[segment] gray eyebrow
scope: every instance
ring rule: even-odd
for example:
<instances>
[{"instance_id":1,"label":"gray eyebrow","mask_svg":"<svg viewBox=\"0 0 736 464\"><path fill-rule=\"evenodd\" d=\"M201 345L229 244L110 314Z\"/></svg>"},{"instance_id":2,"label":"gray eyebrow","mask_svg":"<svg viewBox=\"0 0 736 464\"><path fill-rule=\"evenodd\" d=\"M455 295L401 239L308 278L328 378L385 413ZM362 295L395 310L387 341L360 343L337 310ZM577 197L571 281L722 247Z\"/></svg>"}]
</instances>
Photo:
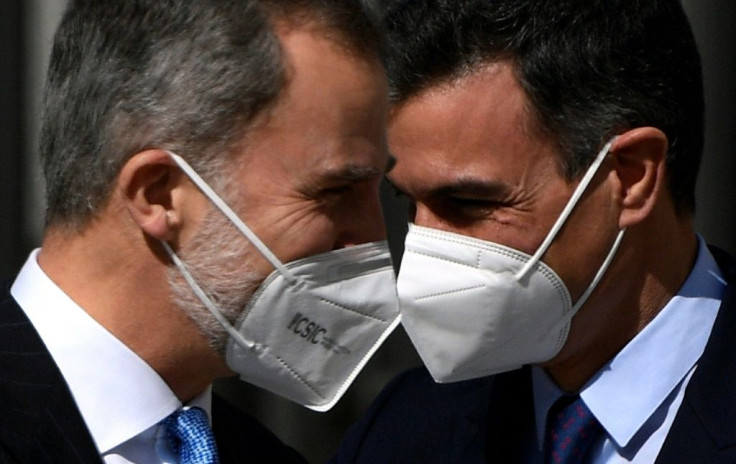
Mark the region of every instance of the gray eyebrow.
<instances>
[{"instance_id":1,"label":"gray eyebrow","mask_svg":"<svg viewBox=\"0 0 736 464\"><path fill-rule=\"evenodd\" d=\"M322 179L330 181L335 181L358 182L378 177L383 174L383 170L374 167L353 165L347 165L333 170L329 170L322 175Z\"/></svg>"}]
</instances>

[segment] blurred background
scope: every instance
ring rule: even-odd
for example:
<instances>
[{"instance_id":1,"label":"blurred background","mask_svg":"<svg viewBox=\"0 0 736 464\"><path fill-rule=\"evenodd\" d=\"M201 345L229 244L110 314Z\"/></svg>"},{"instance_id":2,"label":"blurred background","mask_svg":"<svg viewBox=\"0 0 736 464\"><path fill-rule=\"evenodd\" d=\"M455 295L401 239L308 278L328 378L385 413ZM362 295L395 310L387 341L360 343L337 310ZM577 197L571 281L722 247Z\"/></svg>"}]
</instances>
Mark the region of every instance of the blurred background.
<instances>
[{"instance_id":1,"label":"blurred background","mask_svg":"<svg viewBox=\"0 0 736 464\"><path fill-rule=\"evenodd\" d=\"M40 244L43 219L43 186L37 162L36 145L39 117L40 95L53 33L65 5L65 0L1 0L0 5L0 278L12 278L24 261L29 251ZM736 157L733 152L736 140L736 2L719 0L682 0L692 22L702 55L706 90L706 144L698 188L697 228L710 243L736 254ZM403 330L399 327L372 359L337 406L327 413L316 413L234 379L220 381L214 386L217 390L263 422L285 441L299 450L313 463L323 462L334 452L345 429L358 418L386 382L400 371L420 363ZM395 260L399 262L406 225L405 207L386 188L382 192L390 242Z\"/></svg>"}]
</instances>

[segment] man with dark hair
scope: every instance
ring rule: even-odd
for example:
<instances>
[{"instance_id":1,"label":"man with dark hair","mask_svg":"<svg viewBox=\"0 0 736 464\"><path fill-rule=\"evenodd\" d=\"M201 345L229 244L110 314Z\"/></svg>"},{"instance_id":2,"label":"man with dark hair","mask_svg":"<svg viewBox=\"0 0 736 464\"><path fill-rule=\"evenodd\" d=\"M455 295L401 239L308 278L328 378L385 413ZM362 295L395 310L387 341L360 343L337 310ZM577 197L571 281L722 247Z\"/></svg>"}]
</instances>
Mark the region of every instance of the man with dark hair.
<instances>
[{"instance_id":1,"label":"man with dark hair","mask_svg":"<svg viewBox=\"0 0 736 464\"><path fill-rule=\"evenodd\" d=\"M335 461L363 463L726 463L736 462L736 363L732 342L736 333L733 259L708 245L693 229L694 188L703 145L703 90L699 56L687 18L678 0L396 0L387 8L385 21L391 46L386 60L394 106L389 121L389 145L397 160L387 177L414 205L397 283L403 324L426 367L400 375L380 395L365 418L349 431Z\"/></svg>"},{"instance_id":2,"label":"man with dark hair","mask_svg":"<svg viewBox=\"0 0 736 464\"><path fill-rule=\"evenodd\" d=\"M47 192L46 228L41 249L34 251L12 285L6 285L0 303L0 417L0 463L304 462L298 454L255 421L210 393L213 379L233 375L312 409L327 410L338 400L367 359L399 322L394 283L377 190L388 160L385 127L388 105L386 76L380 60L380 36L373 20L359 0L71 0L54 41L45 96L41 149Z\"/></svg>"}]
</instances>

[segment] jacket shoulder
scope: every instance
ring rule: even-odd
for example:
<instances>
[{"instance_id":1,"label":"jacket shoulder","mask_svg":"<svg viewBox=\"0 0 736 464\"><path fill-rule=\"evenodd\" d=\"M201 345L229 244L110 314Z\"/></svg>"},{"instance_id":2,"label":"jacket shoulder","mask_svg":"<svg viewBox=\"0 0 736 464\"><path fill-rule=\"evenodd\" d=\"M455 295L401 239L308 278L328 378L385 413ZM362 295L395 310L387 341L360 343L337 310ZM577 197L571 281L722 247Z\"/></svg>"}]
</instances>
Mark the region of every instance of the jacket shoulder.
<instances>
[{"instance_id":1,"label":"jacket shoulder","mask_svg":"<svg viewBox=\"0 0 736 464\"><path fill-rule=\"evenodd\" d=\"M372 404L365 415L346 434L338 452L331 462L336 463L437 462L441 455L450 452L454 445L452 441L457 430L475 423L479 428L484 421L493 377L446 384L436 384L425 368L416 368L398 375L385 387Z\"/></svg>"},{"instance_id":2,"label":"jacket shoulder","mask_svg":"<svg viewBox=\"0 0 736 464\"><path fill-rule=\"evenodd\" d=\"M256 462L265 462L277 464L306 464L306 460L294 449L285 444L271 431L255 419L221 396L215 393L212 399L213 430L217 445L221 464L240 463L247 456L249 461Z\"/></svg>"},{"instance_id":3,"label":"jacket shoulder","mask_svg":"<svg viewBox=\"0 0 736 464\"><path fill-rule=\"evenodd\" d=\"M0 379L0 433L0 462L47 463L58 462L71 463L100 463L101 459L67 385L53 359L23 311L9 293L9 285L3 282L0 292L0 367L4 375Z\"/></svg>"}]
</instances>

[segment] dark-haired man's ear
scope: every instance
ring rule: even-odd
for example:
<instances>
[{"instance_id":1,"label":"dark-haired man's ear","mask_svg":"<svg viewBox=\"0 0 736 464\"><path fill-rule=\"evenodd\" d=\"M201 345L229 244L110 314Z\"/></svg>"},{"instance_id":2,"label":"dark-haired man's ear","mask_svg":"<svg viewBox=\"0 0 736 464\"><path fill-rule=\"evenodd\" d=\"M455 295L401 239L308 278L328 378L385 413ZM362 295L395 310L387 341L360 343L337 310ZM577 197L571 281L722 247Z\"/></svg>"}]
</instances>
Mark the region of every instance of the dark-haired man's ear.
<instances>
[{"instance_id":1,"label":"dark-haired man's ear","mask_svg":"<svg viewBox=\"0 0 736 464\"><path fill-rule=\"evenodd\" d=\"M666 194L666 171L665 167L668 142L666 135L659 129L652 127L640 127L625 132L618 137L611 148L611 153L615 161L615 171L621 186L621 213L619 219L619 227L623 228L635 225L646 219L652 212L660 196Z\"/></svg>"},{"instance_id":2,"label":"dark-haired man's ear","mask_svg":"<svg viewBox=\"0 0 736 464\"><path fill-rule=\"evenodd\" d=\"M133 155L124 165L118 178L118 185L122 201L134 222L139 226L144 233L153 238L160 240L169 241L174 238L182 222L182 211L176 206L182 204L177 197L183 194L182 190L192 185L185 182L181 171L171 159L168 153L162 150L148 150Z\"/></svg>"}]
</instances>

